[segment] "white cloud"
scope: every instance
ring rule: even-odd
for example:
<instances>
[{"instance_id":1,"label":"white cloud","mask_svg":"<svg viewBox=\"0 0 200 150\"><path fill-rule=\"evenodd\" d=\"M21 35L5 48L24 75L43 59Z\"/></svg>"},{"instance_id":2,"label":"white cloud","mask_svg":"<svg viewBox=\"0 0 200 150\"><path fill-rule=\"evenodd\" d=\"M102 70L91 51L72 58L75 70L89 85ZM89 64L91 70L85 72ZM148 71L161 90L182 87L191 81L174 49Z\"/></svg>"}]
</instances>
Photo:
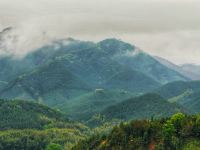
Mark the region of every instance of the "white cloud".
<instances>
[{"instance_id":1,"label":"white cloud","mask_svg":"<svg viewBox=\"0 0 200 150\"><path fill-rule=\"evenodd\" d=\"M22 56L26 54L26 53L44 44L57 38L62 38L71 37L79 39L96 41L111 37L115 37L133 43L152 54L161 56L179 64L187 62L198 63L200 64L199 56L200 56L199 50L200 44L198 43L199 39L200 25L200 4L198 0L126 0L85 0L83 1L77 0L16 0L0 0L0 29L10 26L14 26L15 30L12 31L11 35L18 35L18 40L13 43L12 39L7 39L5 45L9 48L0 50L0 54L12 54Z\"/></svg>"},{"instance_id":2,"label":"white cloud","mask_svg":"<svg viewBox=\"0 0 200 150\"><path fill-rule=\"evenodd\" d=\"M162 32L154 33L146 33L130 35L125 35L124 34L123 39L128 41L137 45L142 49L151 54L163 57L169 60L178 64L189 63L191 63L200 64L200 58L199 60L200 52L200 42L199 44L200 38L200 30L191 30L187 31L183 30L185 31Z\"/></svg>"}]
</instances>

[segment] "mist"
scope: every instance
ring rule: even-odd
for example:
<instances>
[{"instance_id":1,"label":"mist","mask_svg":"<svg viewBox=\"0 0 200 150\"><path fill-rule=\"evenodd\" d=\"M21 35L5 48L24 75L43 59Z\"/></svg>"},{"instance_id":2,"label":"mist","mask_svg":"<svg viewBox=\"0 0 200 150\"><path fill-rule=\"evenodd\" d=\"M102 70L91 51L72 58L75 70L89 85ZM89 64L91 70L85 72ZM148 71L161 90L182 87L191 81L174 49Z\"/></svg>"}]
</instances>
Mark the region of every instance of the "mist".
<instances>
[{"instance_id":1,"label":"mist","mask_svg":"<svg viewBox=\"0 0 200 150\"><path fill-rule=\"evenodd\" d=\"M193 0L187 0L183 1L177 0L151 0L147 2L144 0L140 1L134 0L102 0L104 1L92 0L81 1L77 0L54 0L50 1L44 0L29 0L31 1L19 0L14 1L8 0L0 0L0 29L2 30L7 27L12 27L12 29L7 35L3 37L0 48L0 55L10 55L19 58L25 56L28 52L33 51L38 48L57 39L63 39L69 37L82 40L99 41L108 38L114 37L129 42L150 54L163 57L177 64L191 63L200 64L199 55L200 57L200 43L198 42L200 38L199 34L200 30L200 2Z\"/></svg>"}]
</instances>

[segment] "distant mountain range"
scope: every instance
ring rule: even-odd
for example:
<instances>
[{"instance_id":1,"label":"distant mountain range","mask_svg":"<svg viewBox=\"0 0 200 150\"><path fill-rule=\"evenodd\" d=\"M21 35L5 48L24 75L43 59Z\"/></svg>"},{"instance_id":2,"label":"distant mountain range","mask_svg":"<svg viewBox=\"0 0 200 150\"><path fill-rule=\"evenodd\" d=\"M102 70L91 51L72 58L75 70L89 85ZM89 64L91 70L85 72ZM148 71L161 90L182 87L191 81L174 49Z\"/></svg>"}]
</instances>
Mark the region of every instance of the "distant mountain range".
<instances>
[{"instance_id":1,"label":"distant mountain range","mask_svg":"<svg viewBox=\"0 0 200 150\"><path fill-rule=\"evenodd\" d=\"M162 58L152 56L146 53L135 46L117 39L106 39L97 43L88 41L81 41L70 38L67 39L57 40L31 52L21 59L17 59L10 56L2 56L0 59L0 98L5 99L20 99L38 102L60 110L65 113L69 118L77 120L82 120L86 121L96 114L104 115L107 118L134 119L144 118L168 116L178 111L183 111L195 113L199 112L199 90L200 85L198 81L193 82L192 79L198 79L198 66L193 66L195 71L190 71L191 66L186 65L182 66L178 66ZM2 32L0 36L13 29L8 28ZM142 95L148 93L157 93L155 94Z\"/></svg>"},{"instance_id":2,"label":"distant mountain range","mask_svg":"<svg viewBox=\"0 0 200 150\"><path fill-rule=\"evenodd\" d=\"M181 64L181 68L185 71L189 73L191 73L197 76L197 78L195 79L200 80L200 65L190 64L183 64L182 66Z\"/></svg>"},{"instance_id":3,"label":"distant mountain range","mask_svg":"<svg viewBox=\"0 0 200 150\"><path fill-rule=\"evenodd\" d=\"M172 69L189 78L193 80L200 80L200 66L192 64L184 64L179 66L174 64L171 62L163 58L155 56L154 58L164 65L171 69Z\"/></svg>"},{"instance_id":4,"label":"distant mountain range","mask_svg":"<svg viewBox=\"0 0 200 150\"><path fill-rule=\"evenodd\" d=\"M162 84L178 80L189 80L188 78L177 72L167 67L159 62L151 56L143 52L136 47L132 45L116 39L107 39L97 43L75 40L70 38L65 40L58 40L48 45L46 45L30 53L25 57L21 59L14 59L11 57L4 57L0 59L0 67L1 65L0 78L1 83L0 97L5 98L12 99L14 98L36 100L52 106L71 99L98 88L109 89L120 89L140 93L145 93L162 85Z\"/></svg>"}]
</instances>

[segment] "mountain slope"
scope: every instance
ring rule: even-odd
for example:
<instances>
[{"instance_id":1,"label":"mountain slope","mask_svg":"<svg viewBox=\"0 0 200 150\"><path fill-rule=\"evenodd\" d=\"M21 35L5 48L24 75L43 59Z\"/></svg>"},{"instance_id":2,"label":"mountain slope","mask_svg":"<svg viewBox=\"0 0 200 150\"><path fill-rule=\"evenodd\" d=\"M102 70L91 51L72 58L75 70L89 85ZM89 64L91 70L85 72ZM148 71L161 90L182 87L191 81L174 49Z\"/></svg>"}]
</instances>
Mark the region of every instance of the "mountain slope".
<instances>
[{"instance_id":1,"label":"mountain slope","mask_svg":"<svg viewBox=\"0 0 200 150\"><path fill-rule=\"evenodd\" d=\"M200 78L200 72L199 70L199 74L196 72L195 72L191 70L195 70L188 66L187 68L185 64L185 68L184 65L180 66L176 65L169 61L165 59L160 57L154 56L154 58L160 62L162 64L168 67L169 68L174 70L178 72L186 77L187 77L193 80L199 80ZM191 69L186 69L189 68Z\"/></svg>"},{"instance_id":2,"label":"mountain slope","mask_svg":"<svg viewBox=\"0 0 200 150\"><path fill-rule=\"evenodd\" d=\"M106 50L112 51L109 53L111 58L119 63L124 66L129 67L133 69L143 73L149 76L155 80L161 83L166 83L179 80L188 80L188 78L173 70L169 68L162 64L153 57L146 53L142 51L136 47L126 43L122 46L121 45L123 44L118 44L118 47L116 48L115 44L118 42L121 43L122 41L114 39L107 39L100 42L101 49L102 48L103 50L106 46ZM118 50L121 48L119 48L121 46L121 47L122 50ZM117 48L118 51L116 51Z\"/></svg>"},{"instance_id":3,"label":"mountain slope","mask_svg":"<svg viewBox=\"0 0 200 150\"><path fill-rule=\"evenodd\" d=\"M46 106L36 103L18 100L0 100L0 150L12 150L16 149L23 150L37 150L46 149L49 145L53 143L59 145L63 148L67 149L71 149L72 145L76 143L80 140L86 137L89 132L89 128L82 124L81 123L69 121L64 115L57 111Z\"/></svg>"},{"instance_id":4,"label":"mountain slope","mask_svg":"<svg viewBox=\"0 0 200 150\"><path fill-rule=\"evenodd\" d=\"M112 90L96 89L95 91L85 94L64 103L56 106L58 108L62 111L68 114L68 116L72 118L72 119L81 120L86 120L90 119L93 115L98 114L104 109L109 106L115 104L116 104L131 97L136 96L134 95L136 94L121 90Z\"/></svg>"},{"instance_id":5,"label":"mountain slope","mask_svg":"<svg viewBox=\"0 0 200 150\"><path fill-rule=\"evenodd\" d=\"M190 112L196 113L200 113L200 91L196 92L195 92L178 101L178 103L179 103L190 110L192 111Z\"/></svg>"},{"instance_id":6,"label":"mountain slope","mask_svg":"<svg viewBox=\"0 0 200 150\"><path fill-rule=\"evenodd\" d=\"M158 118L163 117L169 116L175 113L183 110L181 107L177 106L174 104L172 104L165 100L163 98L156 94L146 94L135 98L131 98L127 100L112 106L108 107L104 110L103 110L101 114L106 116L106 118L116 118L128 120L131 119L145 119L149 118L154 117Z\"/></svg>"},{"instance_id":7,"label":"mountain slope","mask_svg":"<svg viewBox=\"0 0 200 150\"><path fill-rule=\"evenodd\" d=\"M194 81L186 82L182 81L178 81L176 82L172 82L165 85L164 85L156 90L154 91L156 92L162 96L167 99L177 96L189 90L190 91L195 92L200 90L200 81Z\"/></svg>"},{"instance_id":8,"label":"mountain slope","mask_svg":"<svg viewBox=\"0 0 200 150\"><path fill-rule=\"evenodd\" d=\"M172 150L176 149L181 150L199 150L200 142L199 135L200 129L199 122L200 124L199 115L193 116L185 116L184 114L178 113L169 118L163 118L160 120L138 120L132 121L128 123L122 123L118 126L116 126L106 135L95 135L87 139L80 141L77 145L72 148L72 150L84 150L88 149L95 150L152 150L156 149L165 150Z\"/></svg>"},{"instance_id":9,"label":"mountain slope","mask_svg":"<svg viewBox=\"0 0 200 150\"><path fill-rule=\"evenodd\" d=\"M13 100L9 101L5 100L0 100L0 130L8 129L12 128L13 129L17 129L34 128L41 129L55 121L62 122L68 122L66 118L59 112L47 107L47 106L42 105L35 103L25 101Z\"/></svg>"},{"instance_id":10,"label":"mountain slope","mask_svg":"<svg viewBox=\"0 0 200 150\"><path fill-rule=\"evenodd\" d=\"M61 59L65 58L72 63L73 60L74 64L68 64L73 70L77 66L84 67L89 64L92 65L92 62L96 62L94 61L97 60L96 65L98 68L98 64L103 63L105 68L105 65L112 65L111 59L116 61L124 66L126 66L144 73L149 75L153 78L163 83L172 81L177 80L185 80L185 78L176 72L164 66L157 61L152 57L143 52L138 52L138 49L132 45L116 39L107 39L97 43L81 41L71 39L67 39L63 40L58 40L53 42L38 49L33 52L29 53L28 55L21 59L13 61L12 57L5 57L0 59L0 65L4 71L0 71L0 74L6 71L7 66L3 65L5 61L9 64L13 64L18 72L19 74L45 64L56 59ZM12 69L8 68L11 74L15 75L15 70L12 74ZM86 65L81 65L82 61ZM17 69L21 67L21 70ZM0 80L5 81L1 79L1 77Z\"/></svg>"},{"instance_id":11,"label":"mountain slope","mask_svg":"<svg viewBox=\"0 0 200 150\"><path fill-rule=\"evenodd\" d=\"M43 102L51 106L53 106L56 104L61 103L77 95L85 93L89 91L91 91L90 90L89 86L82 81L77 77L66 69L66 68L63 64L58 61L57 62L53 62L39 68L28 74L24 74L8 84L1 92L0 90L0 96L4 98L11 99L13 98L24 99L39 100L37 101Z\"/></svg>"},{"instance_id":12,"label":"mountain slope","mask_svg":"<svg viewBox=\"0 0 200 150\"><path fill-rule=\"evenodd\" d=\"M124 71L120 71L120 72L114 75L109 79L108 79L105 84L107 88L108 87L112 89L123 89L136 92L146 92L152 90L150 89L154 89L159 86L161 84L151 78L140 72L132 70L125 70L124 68Z\"/></svg>"},{"instance_id":13,"label":"mountain slope","mask_svg":"<svg viewBox=\"0 0 200 150\"><path fill-rule=\"evenodd\" d=\"M186 82L180 81L178 82L174 82L167 84L156 90L156 92L165 98L169 100L168 101L173 103L177 103L181 105L189 110L194 113L199 113L200 111L200 81L196 81Z\"/></svg>"},{"instance_id":14,"label":"mountain slope","mask_svg":"<svg viewBox=\"0 0 200 150\"><path fill-rule=\"evenodd\" d=\"M200 65L190 64L185 64L181 65L182 70L184 70L184 71L194 75L196 78L193 79L198 80L200 80Z\"/></svg>"}]
</instances>

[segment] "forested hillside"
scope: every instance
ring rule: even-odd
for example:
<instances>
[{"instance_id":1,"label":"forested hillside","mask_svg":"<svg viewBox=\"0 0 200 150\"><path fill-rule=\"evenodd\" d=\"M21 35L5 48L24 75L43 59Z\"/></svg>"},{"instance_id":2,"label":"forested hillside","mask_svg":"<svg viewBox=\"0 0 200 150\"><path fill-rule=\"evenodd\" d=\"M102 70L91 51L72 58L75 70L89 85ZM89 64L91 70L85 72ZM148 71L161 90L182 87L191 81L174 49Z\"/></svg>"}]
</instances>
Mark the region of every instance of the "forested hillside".
<instances>
[{"instance_id":1,"label":"forested hillside","mask_svg":"<svg viewBox=\"0 0 200 150\"><path fill-rule=\"evenodd\" d=\"M61 126L66 127L71 125L72 126L76 127L75 124L67 119L66 115L65 115L60 112L50 108L46 106L31 102L18 100L0 100L0 130L15 129L44 129L50 127L57 127Z\"/></svg>"},{"instance_id":2,"label":"forested hillside","mask_svg":"<svg viewBox=\"0 0 200 150\"><path fill-rule=\"evenodd\" d=\"M53 106L57 104L63 103L63 101L66 101L76 96L76 95L80 95L89 92L91 89L87 84L78 77L69 71L67 70L66 66L59 61L55 61L55 62L50 63L38 68L32 72L25 74L22 75L17 78L5 86L5 88L1 91L0 92L0 97L5 97L9 99L24 99L35 100L41 102L50 106Z\"/></svg>"},{"instance_id":3,"label":"forested hillside","mask_svg":"<svg viewBox=\"0 0 200 150\"><path fill-rule=\"evenodd\" d=\"M121 150L147 150L145 149L154 150L199 150L200 144L200 115L192 116L186 116L182 113L178 113L169 118L164 118L157 120L136 120L129 123L122 123L118 126L114 127L112 131L107 135L97 135L89 138L85 140L79 142L76 146L71 149L74 150Z\"/></svg>"},{"instance_id":4,"label":"forested hillside","mask_svg":"<svg viewBox=\"0 0 200 150\"><path fill-rule=\"evenodd\" d=\"M132 97L136 96L137 95L132 92L130 92L123 90L110 90L100 89L96 89L96 90L80 96L71 100L56 106L57 109L58 107L61 111L66 113L71 119L86 121L90 119L93 115L101 113L104 109L111 105L116 104L125 100Z\"/></svg>"},{"instance_id":5,"label":"forested hillside","mask_svg":"<svg viewBox=\"0 0 200 150\"><path fill-rule=\"evenodd\" d=\"M175 104L171 104L171 103L164 99L160 96L156 94L150 93L151 94L146 94L138 97L132 98L129 99L114 105L107 107L100 113L110 119L113 118L118 118L123 120L138 119L149 119L153 117L157 118L166 117L171 115L177 112L183 112L186 110L185 109Z\"/></svg>"},{"instance_id":6,"label":"forested hillside","mask_svg":"<svg viewBox=\"0 0 200 150\"><path fill-rule=\"evenodd\" d=\"M89 128L82 124L81 123L69 121L66 116L61 113L46 106L31 102L15 100L0 100L0 150L41 150L46 149L50 144L55 144L63 148L68 149L79 140L85 138L89 133Z\"/></svg>"},{"instance_id":7,"label":"forested hillside","mask_svg":"<svg viewBox=\"0 0 200 150\"><path fill-rule=\"evenodd\" d=\"M179 81L175 82L169 83L157 89L155 92L159 94L163 97L167 99L168 99L168 101L172 103L176 103L186 108L192 113L199 113L200 111L200 81L192 81L188 82Z\"/></svg>"}]
</instances>

